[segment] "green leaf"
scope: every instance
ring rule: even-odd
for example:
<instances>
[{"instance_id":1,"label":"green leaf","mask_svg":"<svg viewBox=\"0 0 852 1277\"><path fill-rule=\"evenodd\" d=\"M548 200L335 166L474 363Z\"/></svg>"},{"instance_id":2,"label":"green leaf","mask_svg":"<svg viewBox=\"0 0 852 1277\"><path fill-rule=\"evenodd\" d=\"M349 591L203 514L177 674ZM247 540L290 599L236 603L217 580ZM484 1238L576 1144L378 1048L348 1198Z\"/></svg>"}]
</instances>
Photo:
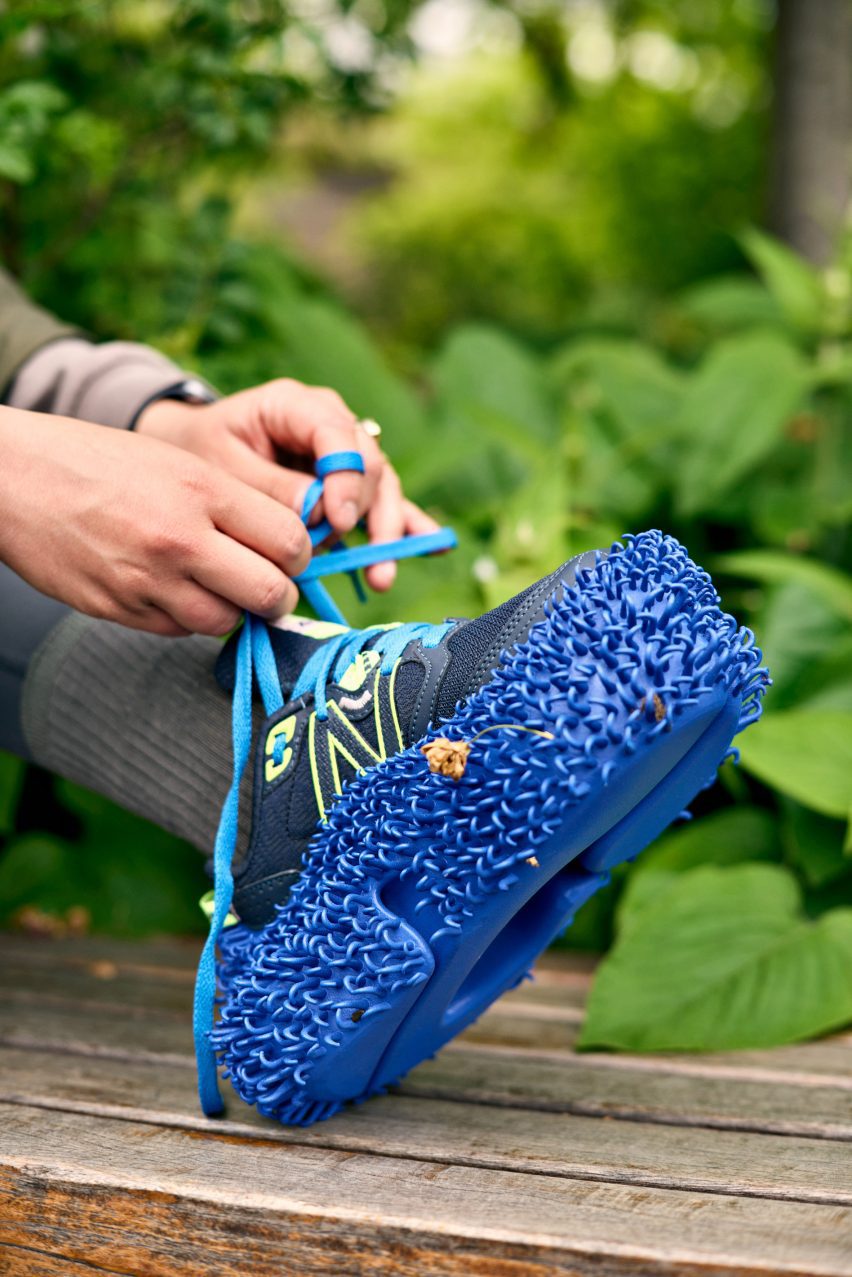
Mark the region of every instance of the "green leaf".
<instances>
[{"instance_id":1,"label":"green leaf","mask_svg":"<svg viewBox=\"0 0 852 1277\"><path fill-rule=\"evenodd\" d=\"M785 584L795 582L805 587L817 595L842 618L852 622L852 576L826 564L800 556L769 550L745 550L716 557L712 565L715 571L734 576L740 576L768 583Z\"/></svg>"},{"instance_id":2,"label":"green leaf","mask_svg":"<svg viewBox=\"0 0 852 1277\"><path fill-rule=\"evenodd\" d=\"M800 892L791 873L777 866L742 865L728 868L702 867L681 875L659 875L657 895L622 927L615 945L598 970L578 1045L584 1049L607 1047L638 1051L760 1048L799 1040L840 1028L852 1019L852 909L834 909L813 923L802 916Z\"/></svg>"},{"instance_id":3,"label":"green leaf","mask_svg":"<svg viewBox=\"0 0 852 1277\"><path fill-rule=\"evenodd\" d=\"M657 439L666 432L666 424L675 418L683 396L684 382L682 375L674 371L654 349L635 342L597 339L576 341L566 346L556 357L552 366L554 379L574 392L587 407L604 406L610 411L622 437L631 436L649 426L655 427Z\"/></svg>"},{"instance_id":4,"label":"green leaf","mask_svg":"<svg viewBox=\"0 0 852 1277\"><path fill-rule=\"evenodd\" d=\"M799 677L824 655L844 632L845 624L826 604L809 589L795 581L770 590L760 620L756 625L765 662L770 667L773 683L772 700L774 709L787 708L789 699L788 689L796 684Z\"/></svg>"},{"instance_id":5,"label":"green leaf","mask_svg":"<svg viewBox=\"0 0 852 1277\"><path fill-rule=\"evenodd\" d=\"M773 690L773 705L777 705L779 709L791 707L813 710L836 710L852 711L852 633L847 632L831 640L828 649L814 655L814 659L800 670L797 676L784 682L783 695L777 699Z\"/></svg>"},{"instance_id":6,"label":"green leaf","mask_svg":"<svg viewBox=\"0 0 852 1277\"><path fill-rule=\"evenodd\" d=\"M619 906L619 917L626 917L638 911L644 899L653 898L656 889L655 882L658 875L682 873L706 864L729 865L747 861L780 859L780 835L776 818L766 810L749 806L736 806L717 811L682 825L666 833L643 853L631 870Z\"/></svg>"},{"instance_id":7,"label":"green leaf","mask_svg":"<svg viewBox=\"0 0 852 1277\"><path fill-rule=\"evenodd\" d=\"M570 507L566 478L557 459L552 458L549 462L536 468L528 482L518 487L501 506L497 534L492 545L492 551L500 564L526 565L527 580L521 588L526 588L530 581L550 573L554 565L567 558L565 538L567 514Z\"/></svg>"},{"instance_id":8,"label":"green leaf","mask_svg":"<svg viewBox=\"0 0 852 1277\"><path fill-rule=\"evenodd\" d=\"M852 712L852 634L847 633L833 644L829 650L814 660L786 690L784 709L788 705L811 710L840 710Z\"/></svg>"},{"instance_id":9,"label":"green leaf","mask_svg":"<svg viewBox=\"0 0 852 1277\"><path fill-rule=\"evenodd\" d=\"M695 286L682 294L678 300L680 308L687 317L700 324L720 332L738 331L745 328L766 327L783 324L783 314L776 301L763 284L740 275L713 279Z\"/></svg>"},{"instance_id":10,"label":"green leaf","mask_svg":"<svg viewBox=\"0 0 852 1277\"><path fill-rule=\"evenodd\" d=\"M837 879L849 871L850 861L844 850L844 838L846 831L843 823L815 812L797 803L786 801L783 806L786 819L783 826L784 842L791 862L801 874L808 887L818 888Z\"/></svg>"},{"instance_id":11,"label":"green leaf","mask_svg":"<svg viewBox=\"0 0 852 1277\"><path fill-rule=\"evenodd\" d=\"M744 735L739 743L742 765L761 780L816 811L828 816L846 820L852 807L852 712L844 711L797 709L766 715L756 729Z\"/></svg>"},{"instance_id":12,"label":"green leaf","mask_svg":"<svg viewBox=\"0 0 852 1277\"><path fill-rule=\"evenodd\" d=\"M761 231L753 228L744 232L739 239L745 251L783 312L793 325L807 334L819 331L824 310L824 302L819 276L810 265L784 245Z\"/></svg>"},{"instance_id":13,"label":"green leaf","mask_svg":"<svg viewBox=\"0 0 852 1277\"><path fill-rule=\"evenodd\" d=\"M541 365L525 349L506 334L484 326L470 325L454 330L440 352L432 370L432 378L439 400L462 418L469 416L482 427L517 445L527 439L534 459L539 457L541 443L553 440L556 428L555 406L550 396Z\"/></svg>"},{"instance_id":14,"label":"green leaf","mask_svg":"<svg viewBox=\"0 0 852 1277\"><path fill-rule=\"evenodd\" d=\"M800 403L807 385L806 364L794 347L779 336L757 333L719 343L704 361L690 383L679 418L684 447L679 478L678 503L682 513L690 515L715 507L719 497L749 472L771 451L783 434L785 425Z\"/></svg>"},{"instance_id":15,"label":"green leaf","mask_svg":"<svg viewBox=\"0 0 852 1277\"><path fill-rule=\"evenodd\" d=\"M68 95L56 85L44 80L20 80L0 93L0 119L7 120L17 118L40 124L50 115L62 110L69 102Z\"/></svg>"},{"instance_id":16,"label":"green leaf","mask_svg":"<svg viewBox=\"0 0 852 1277\"><path fill-rule=\"evenodd\" d=\"M312 384L329 385L339 392L357 414L378 419L384 431L384 444L397 458L424 429L423 410L408 386L391 371L377 347L357 320L325 300L302 300L279 316L279 327L286 337L288 374Z\"/></svg>"},{"instance_id":17,"label":"green leaf","mask_svg":"<svg viewBox=\"0 0 852 1277\"><path fill-rule=\"evenodd\" d=\"M13 828L18 799L26 766L22 760L8 753L0 752L0 835L9 833Z\"/></svg>"},{"instance_id":18,"label":"green leaf","mask_svg":"<svg viewBox=\"0 0 852 1277\"><path fill-rule=\"evenodd\" d=\"M87 888L78 894L80 880L79 863L75 859L75 849L58 839L43 834L29 834L13 840L7 845L0 861L0 918L8 919L23 905L34 905L51 912L61 912L74 905L87 903Z\"/></svg>"},{"instance_id":19,"label":"green leaf","mask_svg":"<svg viewBox=\"0 0 852 1277\"><path fill-rule=\"evenodd\" d=\"M32 180L35 174L35 167L31 157L23 145L16 145L13 141L0 139L0 178L5 178L14 183L25 184Z\"/></svg>"},{"instance_id":20,"label":"green leaf","mask_svg":"<svg viewBox=\"0 0 852 1277\"><path fill-rule=\"evenodd\" d=\"M770 668L773 682L772 709L777 710L803 706L836 709L852 708L852 669L852 639L848 624L819 596L795 580L769 590L767 599L756 627L765 661Z\"/></svg>"}]
</instances>

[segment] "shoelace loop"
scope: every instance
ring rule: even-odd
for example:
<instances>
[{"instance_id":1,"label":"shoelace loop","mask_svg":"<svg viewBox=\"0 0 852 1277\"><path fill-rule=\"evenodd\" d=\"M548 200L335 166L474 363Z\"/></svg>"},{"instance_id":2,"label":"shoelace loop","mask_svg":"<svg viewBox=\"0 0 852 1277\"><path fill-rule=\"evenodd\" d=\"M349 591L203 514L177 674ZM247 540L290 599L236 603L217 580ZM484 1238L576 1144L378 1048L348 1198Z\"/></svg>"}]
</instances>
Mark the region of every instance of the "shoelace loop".
<instances>
[{"instance_id":1,"label":"shoelace loop","mask_svg":"<svg viewBox=\"0 0 852 1277\"><path fill-rule=\"evenodd\" d=\"M330 682L338 683L359 653L368 648L382 656L380 674L390 675L396 661L412 641L418 638L425 649L436 647L452 627L452 623L433 625L426 623L404 623L391 626L374 626L359 630L352 630L330 639L312 655L303 667L292 693L292 699L296 700L313 692L318 720L325 720L328 715L327 687Z\"/></svg>"},{"instance_id":2,"label":"shoelace loop","mask_svg":"<svg viewBox=\"0 0 852 1277\"><path fill-rule=\"evenodd\" d=\"M252 727L252 689L256 677L267 718L283 707L283 694L267 626L261 619L247 612L237 643L235 681L232 705L233 770L231 785L222 808L213 854L214 888L209 930L199 962L194 994L193 1027L200 1101L206 1116L220 1115L224 1108L219 1089L216 1058L208 1033L213 1022L216 990L215 955L217 942L233 900L232 861L237 842L240 782L250 754ZM324 643L304 666L292 695L294 699L313 690L318 718L328 714L326 689L329 679L339 680L352 660L369 644L383 656L382 669L387 673L409 642L418 637L425 648L437 646L450 626L415 623L388 627L376 626L347 632ZM457 542L452 528L442 528L438 532L352 548L333 547L332 552L315 558L295 580L320 619L346 625L345 619L319 578L342 571L351 575L360 591L357 570L373 564L453 548ZM325 477L341 470L364 471L363 457L355 451L329 454L315 462L316 478L305 495L301 516L306 525L322 494ZM313 545L317 546L333 529L326 519L308 531Z\"/></svg>"}]
</instances>

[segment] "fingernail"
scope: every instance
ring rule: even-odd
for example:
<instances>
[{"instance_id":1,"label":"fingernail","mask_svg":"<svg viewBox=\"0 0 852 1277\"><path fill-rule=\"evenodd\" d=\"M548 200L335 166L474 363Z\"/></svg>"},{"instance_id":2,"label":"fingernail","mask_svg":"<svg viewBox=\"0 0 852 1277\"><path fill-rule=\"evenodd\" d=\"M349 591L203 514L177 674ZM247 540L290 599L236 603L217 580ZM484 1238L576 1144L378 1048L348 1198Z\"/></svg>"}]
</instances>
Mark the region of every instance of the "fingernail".
<instances>
[{"instance_id":1,"label":"fingernail","mask_svg":"<svg viewBox=\"0 0 852 1277\"><path fill-rule=\"evenodd\" d=\"M287 619L295 610L298 604L299 596L298 590L294 590L288 593L286 602L279 615L277 615L273 623L279 623Z\"/></svg>"},{"instance_id":2,"label":"fingernail","mask_svg":"<svg viewBox=\"0 0 852 1277\"><path fill-rule=\"evenodd\" d=\"M340 512L340 523L342 526L342 530L350 530L355 527L358 520L358 507L354 501L348 500L342 504Z\"/></svg>"},{"instance_id":3,"label":"fingernail","mask_svg":"<svg viewBox=\"0 0 852 1277\"><path fill-rule=\"evenodd\" d=\"M394 583L396 576L396 564L392 562L384 562L375 566L371 575L372 578L371 583L373 588L381 592L388 590Z\"/></svg>"}]
</instances>

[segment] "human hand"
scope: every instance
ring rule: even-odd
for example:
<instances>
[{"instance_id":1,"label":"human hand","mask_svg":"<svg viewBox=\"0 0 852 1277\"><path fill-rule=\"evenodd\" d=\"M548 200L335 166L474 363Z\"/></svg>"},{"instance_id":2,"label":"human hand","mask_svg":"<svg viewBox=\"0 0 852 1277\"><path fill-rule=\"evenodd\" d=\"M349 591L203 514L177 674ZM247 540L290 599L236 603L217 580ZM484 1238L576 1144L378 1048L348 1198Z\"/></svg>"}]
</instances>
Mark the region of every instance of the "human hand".
<instances>
[{"instance_id":1,"label":"human hand","mask_svg":"<svg viewBox=\"0 0 852 1277\"><path fill-rule=\"evenodd\" d=\"M272 620L292 610L299 594L290 578L304 569L312 556L309 538L298 516L265 493L197 457L159 440L70 419L0 407L0 558L36 588L85 613L163 635L224 634L235 626L243 608Z\"/></svg>"},{"instance_id":2,"label":"human hand","mask_svg":"<svg viewBox=\"0 0 852 1277\"><path fill-rule=\"evenodd\" d=\"M173 444L214 464L296 512L300 511L316 459L331 452L356 450L363 457L365 473L339 472L328 476L316 518L325 516L340 536L350 531L364 517L369 538L374 543L438 530L435 521L404 497L398 476L376 443L358 424L357 419L337 393L325 388L307 386L292 379L279 379L202 406L171 400L157 400L142 412L136 424L136 433ZM396 578L396 563L375 564L364 572L369 585L378 591L387 590Z\"/></svg>"}]
</instances>

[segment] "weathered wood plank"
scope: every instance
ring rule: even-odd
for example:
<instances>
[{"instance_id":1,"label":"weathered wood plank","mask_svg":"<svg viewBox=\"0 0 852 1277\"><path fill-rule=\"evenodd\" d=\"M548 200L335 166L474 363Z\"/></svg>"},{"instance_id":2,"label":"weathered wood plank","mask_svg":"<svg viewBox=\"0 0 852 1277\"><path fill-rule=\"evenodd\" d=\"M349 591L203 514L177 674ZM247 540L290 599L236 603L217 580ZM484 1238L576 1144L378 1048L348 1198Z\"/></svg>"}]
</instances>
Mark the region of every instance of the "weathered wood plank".
<instances>
[{"instance_id":1,"label":"weathered wood plank","mask_svg":"<svg viewBox=\"0 0 852 1277\"><path fill-rule=\"evenodd\" d=\"M29 1246L5 1245L0 1242L0 1272L6 1277L93 1277L93 1268L89 1263L72 1261L66 1256L37 1251ZM113 1267L106 1267L99 1265L96 1271L98 1277L128 1277Z\"/></svg>"},{"instance_id":2,"label":"weathered wood plank","mask_svg":"<svg viewBox=\"0 0 852 1277\"><path fill-rule=\"evenodd\" d=\"M18 956L5 965L0 1001L24 1004L35 1001L40 1011L49 1005L61 1008L63 1002L75 1003L75 1010L90 1004L114 1009L137 1008L142 1016L149 1009L158 1016L168 1012L178 1016L190 1016L193 985L188 972L142 967L100 958L57 964L25 963ZM561 961L556 969L544 968L544 983L527 983L503 997L463 1035L462 1041L543 1051L572 1051L581 1023L585 984L571 983L575 974L585 982L585 972L574 973ZM733 1078L741 1076L807 1083L815 1073L852 1078L852 1038L842 1035L816 1043L799 1044L774 1050L642 1057L644 1062L666 1059L666 1068L702 1076L709 1070ZM603 1067L619 1067L624 1056L609 1054L598 1057ZM548 982L552 976L569 981L568 986ZM61 951L73 946L64 941L56 947Z\"/></svg>"},{"instance_id":3,"label":"weathered wood plank","mask_svg":"<svg viewBox=\"0 0 852 1277\"><path fill-rule=\"evenodd\" d=\"M27 966L23 964L11 963L3 967L3 984L0 994L1 1001L23 1004L119 1005L130 1011L138 1009L153 1013L172 1012L185 1016L192 1013L193 981L168 971L163 979L156 968L156 979L144 969L121 967L105 959L90 963L52 968L46 965Z\"/></svg>"},{"instance_id":4,"label":"weathered wood plank","mask_svg":"<svg viewBox=\"0 0 852 1277\"><path fill-rule=\"evenodd\" d=\"M29 1046L39 1049L92 1055L105 1054L132 1059L165 1060L193 1068L191 1026L186 1015L161 1015L149 1010L122 1011L110 1004L100 1006L47 1001L42 1005L26 1001L18 1002L12 999L0 999L0 1045Z\"/></svg>"},{"instance_id":5,"label":"weathered wood plank","mask_svg":"<svg viewBox=\"0 0 852 1277\"><path fill-rule=\"evenodd\" d=\"M48 965L53 970L65 965L88 965L93 962L107 960L122 968L162 972L165 977L181 973L186 978L192 979L201 949L202 940L190 937L159 937L137 940L100 936L33 937L18 932L0 931L0 967L15 963ZM588 989L597 961L595 955L565 951L547 951L537 962L535 982L525 981L522 987L555 988L574 987L581 990Z\"/></svg>"},{"instance_id":6,"label":"weathered wood plank","mask_svg":"<svg viewBox=\"0 0 852 1277\"><path fill-rule=\"evenodd\" d=\"M191 985L154 985L122 971L105 976L80 970L58 972L56 979L43 969L34 976L14 969L8 973L12 988L0 990L0 1019L25 1021L57 1010L63 1019L70 1013L76 1021L80 1012L100 1010L132 1019L173 1020L185 1025L191 1015ZM664 1069L700 1077L708 1075L806 1085L814 1084L822 1077L827 1082L852 1088L852 1044L848 1036L839 1035L819 1041L760 1051L644 1055L640 1057L611 1053L585 1053L583 1058L604 1068L619 1068L628 1060L632 1068ZM459 1042L529 1050L533 1053L573 1052L583 1014L578 1009L510 1001L504 996L461 1036Z\"/></svg>"},{"instance_id":7,"label":"weathered wood plank","mask_svg":"<svg viewBox=\"0 0 852 1277\"><path fill-rule=\"evenodd\" d=\"M183 1067L134 1064L121 1060L74 1057L31 1051L0 1050L0 1101L176 1127L317 1147L408 1157L472 1166L706 1192L852 1205L852 1155L844 1143L622 1121L608 1122L565 1114L509 1111L496 1107L395 1095L380 1097L307 1130L287 1128L263 1118L229 1094L227 1116L212 1124L200 1114L193 1076Z\"/></svg>"},{"instance_id":8,"label":"weathered wood plank","mask_svg":"<svg viewBox=\"0 0 852 1277\"><path fill-rule=\"evenodd\" d=\"M105 960L121 965L165 972L182 972L185 978L192 979L202 942L192 937L161 937L133 940L104 936L81 936L57 938L28 936L17 932L0 932L0 968L15 961L31 964L47 964L52 970L62 965L85 965L94 961Z\"/></svg>"},{"instance_id":9,"label":"weathered wood plank","mask_svg":"<svg viewBox=\"0 0 852 1277\"><path fill-rule=\"evenodd\" d=\"M24 1246L124 1273L196 1277L202 1260L205 1274L386 1273L399 1277L456 1277L472 1273L534 1277L566 1273L605 1277L610 1274L800 1274L848 1277L852 1260L852 1212L849 1208L607 1184L294 1146L282 1157L278 1142L164 1129L130 1122L55 1112L48 1128L41 1110L5 1105L0 1110L0 1246Z\"/></svg>"},{"instance_id":10,"label":"weathered wood plank","mask_svg":"<svg viewBox=\"0 0 852 1277\"><path fill-rule=\"evenodd\" d=\"M783 1071L764 1068L752 1076L747 1068L728 1074L715 1062L706 1068L688 1058L573 1055L570 1051L547 1053L457 1042L444 1049L435 1060L420 1065L401 1085L407 1094L558 1112L811 1137L852 1139L852 1081L849 1074L797 1074L795 1082L786 1082ZM169 1061L190 1070L194 1067L189 1017L121 1016L113 1008L53 1006L44 1009L0 1003L0 1044L141 1061Z\"/></svg>"},{"instance_id":11,"label":"weathered wood plank","mask_svg":"<svg viewBox=\"0 0 852 1277\"><path fill-rule=\"evenodd\" d=\"M818 1041L795 1044L771 1049L699 1053L661 1053L638 1056L612 1053L585 1052L584 1059L599 1061L603 1067L620 1067L620 1060L643 1061L656 1069L662 1061L667 1069L703 1075L710 1073L731 1076L755 1076L795 1083L799 1077L806 1086L815 1074L826 1074L852 1081L852 1039L847 1035L835 1035ZM510 1001L505 995L464 1033L462 1041L501 1047L521 1048L533 1051L573 1051L583 1014L573 1008Z\"/></svg>"},{"instance_id":12,"label":"weathered wood plank","mask_svg":"<svg viewBox=\"0 0 852 1277\"><path fill-rule=\"evenodd\" d=\"M97 1002L116 1001L146 1007L192 1008L193 973L183 970L114 961L106 958L77 960L52 964L43 961L31 962L16 954L4 960L0 954L0 969L3 973L2 996L20 1001L33 997ZM519 1016L538 1016L545 1021L552 1019L577 1025L582 1021L587 985L568 981L565 985L528 982L505 995L501 1002Z\"/></svg>"},{"instance_id":13,"label":"weathered wood plank","mask_svg":"<svg viewBox=\"0 0 852 1277\"><path fill-rule=\"evenodd\" d=\"M844 1140L852 1140L852 1092L845 1086L816 1083L808 1087L740 1078L734 1080L709 1073L699 1075L668 1069L668 1061L655 1060L655 1067L645 1067L651 1062L631 1057L619 1057L619 1068L602 1067L600 1058L555 1054L548 1056L461 1044L448 1046L438 1057L419 1066L400 1086L404 1093L577 1114Z\"/></svg>"}]
</instances>

